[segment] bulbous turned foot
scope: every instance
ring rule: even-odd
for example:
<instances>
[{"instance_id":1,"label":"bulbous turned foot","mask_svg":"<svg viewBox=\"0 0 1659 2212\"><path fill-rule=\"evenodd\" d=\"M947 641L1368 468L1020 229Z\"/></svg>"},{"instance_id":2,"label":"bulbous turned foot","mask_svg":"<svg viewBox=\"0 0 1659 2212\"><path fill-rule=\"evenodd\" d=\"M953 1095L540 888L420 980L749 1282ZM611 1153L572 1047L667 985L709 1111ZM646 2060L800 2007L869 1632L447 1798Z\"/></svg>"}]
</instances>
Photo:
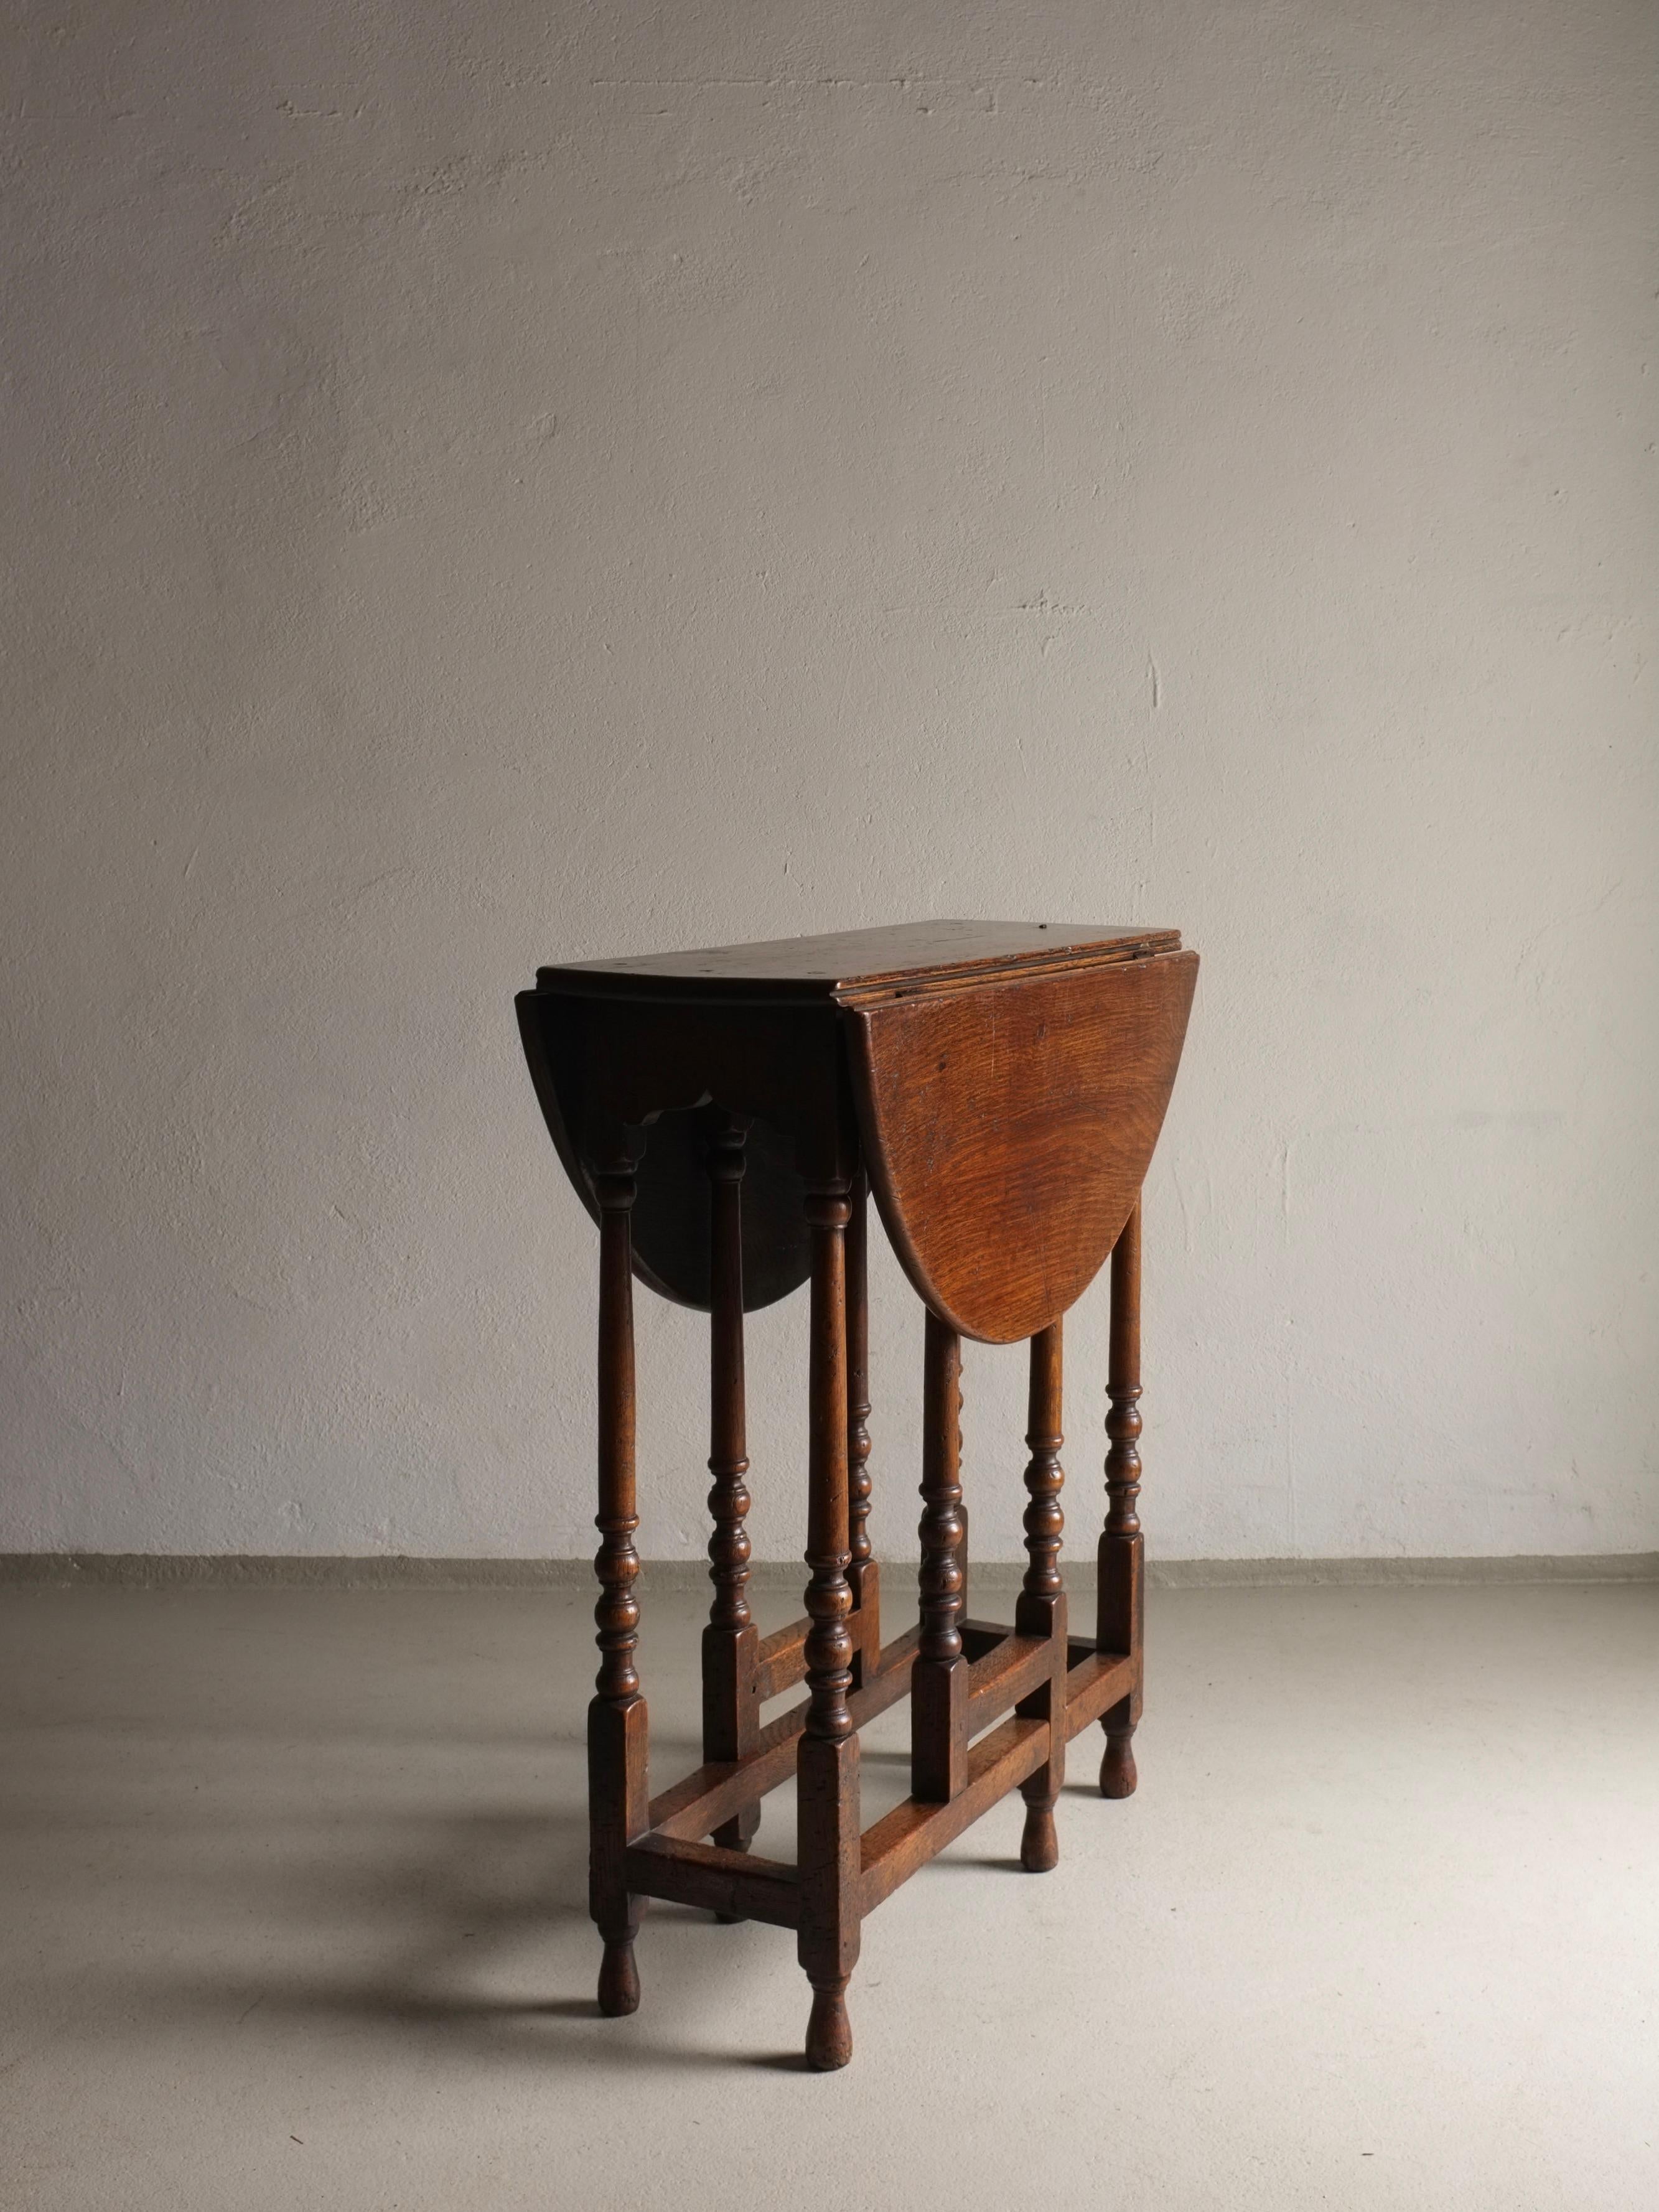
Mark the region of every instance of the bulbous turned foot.
<instances>
[{"instance_id":1,"label":"bulbous turned foot","mask_svg":"<svg viewBox=\"0 0 1659 2212\"><path fill-rule=\"evenodd\" d=\"M1108 1800L1126 1798L1133 1793L1137 1786L1138 1774L1132 1748L1133 1730L1109 1735L1100 1771L1099 1784L1100 1794Z\"/></svg>"},{"instance_id":2,"label":"bulbous turned foot","mask_svg":"<svg viewBox=\"0 0 1659 2212\"><path fill-rule=\"evenodd\" d=\"M641 1989L632 1938L623 1941L606 1941L599 1981L598 1999L601 2013L607 2016L618 2017L633 2014L640 2004Z\"/></svg>"},{"instance_id":3,"label":"bulbous turned foot","mask_svg":"<svg viewBox=\"0 0 1659 2212\"><path fill-rule=\"evenodd\" d=\"M1035 1873L1050 1871L1057 1866L1059 1859L1058 1841L1052 1804L1030 1804L1027 1808L1020 1849L1020 1863L1025 1871Z\"/></svg>"},{"instance_id":4,"label":"bulbous turned foot","mask_svg":"<svg viewBox=\"0 0 1659 2212\"><path fill-rule=\"evenodd\" d=\"M845 2066L851 2058L853 2049L850 2024L845 2001L846 1981L842 1981L815 1989L805 2046L806 2061L814 2070L834 2070Z\"/></svg>"}]
</instances>

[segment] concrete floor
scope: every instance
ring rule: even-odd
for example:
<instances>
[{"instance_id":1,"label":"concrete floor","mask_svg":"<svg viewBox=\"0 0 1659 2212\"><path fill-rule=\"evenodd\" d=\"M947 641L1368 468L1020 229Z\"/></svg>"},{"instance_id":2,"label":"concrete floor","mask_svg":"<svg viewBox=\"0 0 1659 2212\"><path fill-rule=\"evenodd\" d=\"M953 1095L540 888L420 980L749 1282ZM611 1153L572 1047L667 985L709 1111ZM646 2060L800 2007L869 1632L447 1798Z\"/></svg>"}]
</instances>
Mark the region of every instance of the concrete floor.
<instances>
[{"instance_id":1,"label":"concrete floor","mask_svg":"<svg viewBox=\"0 0 1659 2212\"><path fill-rule=\"evenodd\" d=\"M851 1996L856 2058L834 2077L797 2069L808 1996L787 1933L654 1906L641 1933L642 2009L628 2021L602 2021L592 2002L598 1945L584 1917L581 1718L592 1667L585 1597L556 1592L12 1590L0 1601L4 1820L0 1848L0 2201L9 2212L345 2212L805 2206L1186 2208L1654 2212L1659 2191L1659 1589L1641 1587L1158 1592L1139 1796L1108 1805L1091 1793L1099 1733L1080 1739L1060 1814L1062 1865L1042 1878L1013 1871L1021 1808L1009 1801L869 1920ZM648 1606L645 1657L659 1786L694 1758L696 1601L668 1594ZM902 1706L866 1763L866 1815L902 1792ZM788 1791L769 1799L761 1847L789 1856Z\"/></svg>"}]
</instances>

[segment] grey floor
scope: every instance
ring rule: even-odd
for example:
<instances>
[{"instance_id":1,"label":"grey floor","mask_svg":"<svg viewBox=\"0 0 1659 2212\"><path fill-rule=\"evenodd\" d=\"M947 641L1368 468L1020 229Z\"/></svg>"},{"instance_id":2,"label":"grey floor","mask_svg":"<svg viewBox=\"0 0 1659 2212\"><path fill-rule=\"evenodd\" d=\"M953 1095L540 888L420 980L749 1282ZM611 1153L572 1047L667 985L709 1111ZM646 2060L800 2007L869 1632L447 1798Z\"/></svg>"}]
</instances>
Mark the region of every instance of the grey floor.
<instances>
[{"instance_id":1,"label":"grey floor","mask_svg":"<svg viewBox=\"0 0 1659 2212\"><path fill-rule=\"evenodd\" d=\"M597 1946L583 1913L581 1714L592 1668L585 1599L557 1592L13 1590L1 1596L0 2200L9 2212L258 2212L266 2207L458 2212L554 2207L1087 2207L1653 2212L1659 2195L1659 1589L1185 1590L1154 1595L1139 1794L1109 1805L1091 1792L1097 1731L1077 1743L1055 1873L1017 1873L1018 1800L990 1816L868 1921L851 1997L857 2057L835 2077L797 2069L807 1996L787 1933L656 1906L641 1930L642 2008L626 2022L599 2020L592 2001ZM695 1758L695 1601L668 1594L646 1616L658 1787ZM867 1762L866 1814L902 1791L901 1707ZM789 1856L788 1791L769 1799L761 1847Z\"/></svg>"}]
</instances>

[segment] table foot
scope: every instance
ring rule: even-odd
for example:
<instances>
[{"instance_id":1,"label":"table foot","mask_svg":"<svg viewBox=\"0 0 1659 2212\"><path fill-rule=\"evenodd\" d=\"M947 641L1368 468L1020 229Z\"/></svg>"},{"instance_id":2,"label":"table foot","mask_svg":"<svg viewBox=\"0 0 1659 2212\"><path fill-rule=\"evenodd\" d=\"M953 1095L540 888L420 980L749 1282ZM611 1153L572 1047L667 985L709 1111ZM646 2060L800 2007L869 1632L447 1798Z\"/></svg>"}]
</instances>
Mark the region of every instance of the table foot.
<instances>
[{"instance_id":1,"label":"table foot","mask_svg":"<svg viewBox=\"0 0 1659 2212\"><path fill-rule=\"evenodd\" d=\"M807 2064L816 2071L836 2070L848 2064L853 2054L851 2028L845 2000L846 1978L815 1987L805 2048Z\"/></svg>"},{"instance_id":2,"label":"table foot","mask_svg":"<svg viewBox=\"0 0 1659 2212\"><path fill-rule=\"evenodd\" d=\"M601 2013L609 2017L623 2017L635 2012L640 2004L641 1990L633 1938L606 1942L599 1981L598 1999Z\"/></svg>"},{"instance_id":3,"label":"table foot","mask_svg":"<svg viewBox=\"0 0 1659 2212\"><path fill-rule=\"evenodd\" d=\"M1053 1803L1028 1802L1020 1850L1020 1864L1025 1872L1038 1873L1053 1870L1060 1861Z\"/></svg>"},{"instance_id":4,"label":"table foot","mask_svg":"<svg viewBox=\"0 0 1659 2212\"><path fill-rule=\"evenodd\" d=\"M718 1845L741 1851L747 1851L759 1828L761 1819L761 1808L757 1802L744 1806L735 1816L711 1831L711 1840Z\"/></svg>"},{"instance_id":5,"label":"table foot","mask_svg":"<svg viewBox=\"0 0 1659 2212\"><path fill-rule=\"evenodd\" d=\"M1138 1777L1132 1746L1133 1723L1121 1728L1107 1729L1106 1747L1102 1761L1099 1780L1100 1795L1106 1799L1128 1798L1136 1790Z\"/></svg>"}]
</instances>

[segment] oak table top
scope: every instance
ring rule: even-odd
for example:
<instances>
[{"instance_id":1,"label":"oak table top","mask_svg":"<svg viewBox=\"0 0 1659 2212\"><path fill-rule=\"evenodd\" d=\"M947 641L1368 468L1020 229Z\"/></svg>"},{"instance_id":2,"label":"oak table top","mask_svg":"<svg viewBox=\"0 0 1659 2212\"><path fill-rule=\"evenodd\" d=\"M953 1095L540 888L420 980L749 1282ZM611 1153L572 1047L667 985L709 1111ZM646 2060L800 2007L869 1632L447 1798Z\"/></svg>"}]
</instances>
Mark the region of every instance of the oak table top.
<instances>
[{"instance_id":1,"label":"oak table top","mask_svg":"<svg viewBox=\"0 0 1659 2212\"><path fill-rule=\"evenodd\" d=\"M745 1200L745 1304L753 1310L804 1282L809 1263L800 1177L866 1170L893 1249L929 1310L961 1334L995 1343L1027 1339L1060 1317L1098 1272L1133 1205L1160 1130L1182 1050L1199 963L1174 930L1139 925L945 920L787 940L546 966L519 1003L527 1054L546 1117L568 1173L597 1220L593 1182L599 1124L641 1131L634 1255L640 1278L678 1303L708 1304L707 1202L700 1139L687 1116L719 1108L753 1121Z\"/></svg>"},{"instance_id":2,"label":"oak table top","mask_svg":"<svg viewBox=\"0 0 1659 2212\"><path fill-rule=\"evenodd\" d=\"M777 996L847 1003L927 988L1003 980L1051 969L1115 963L1179 948L1179 932L1137 925L931 920L822 935L559 964L538 970L538 986L605 994L651 992L661 987L714 997Z\"/></svg>"}]
</instances>

